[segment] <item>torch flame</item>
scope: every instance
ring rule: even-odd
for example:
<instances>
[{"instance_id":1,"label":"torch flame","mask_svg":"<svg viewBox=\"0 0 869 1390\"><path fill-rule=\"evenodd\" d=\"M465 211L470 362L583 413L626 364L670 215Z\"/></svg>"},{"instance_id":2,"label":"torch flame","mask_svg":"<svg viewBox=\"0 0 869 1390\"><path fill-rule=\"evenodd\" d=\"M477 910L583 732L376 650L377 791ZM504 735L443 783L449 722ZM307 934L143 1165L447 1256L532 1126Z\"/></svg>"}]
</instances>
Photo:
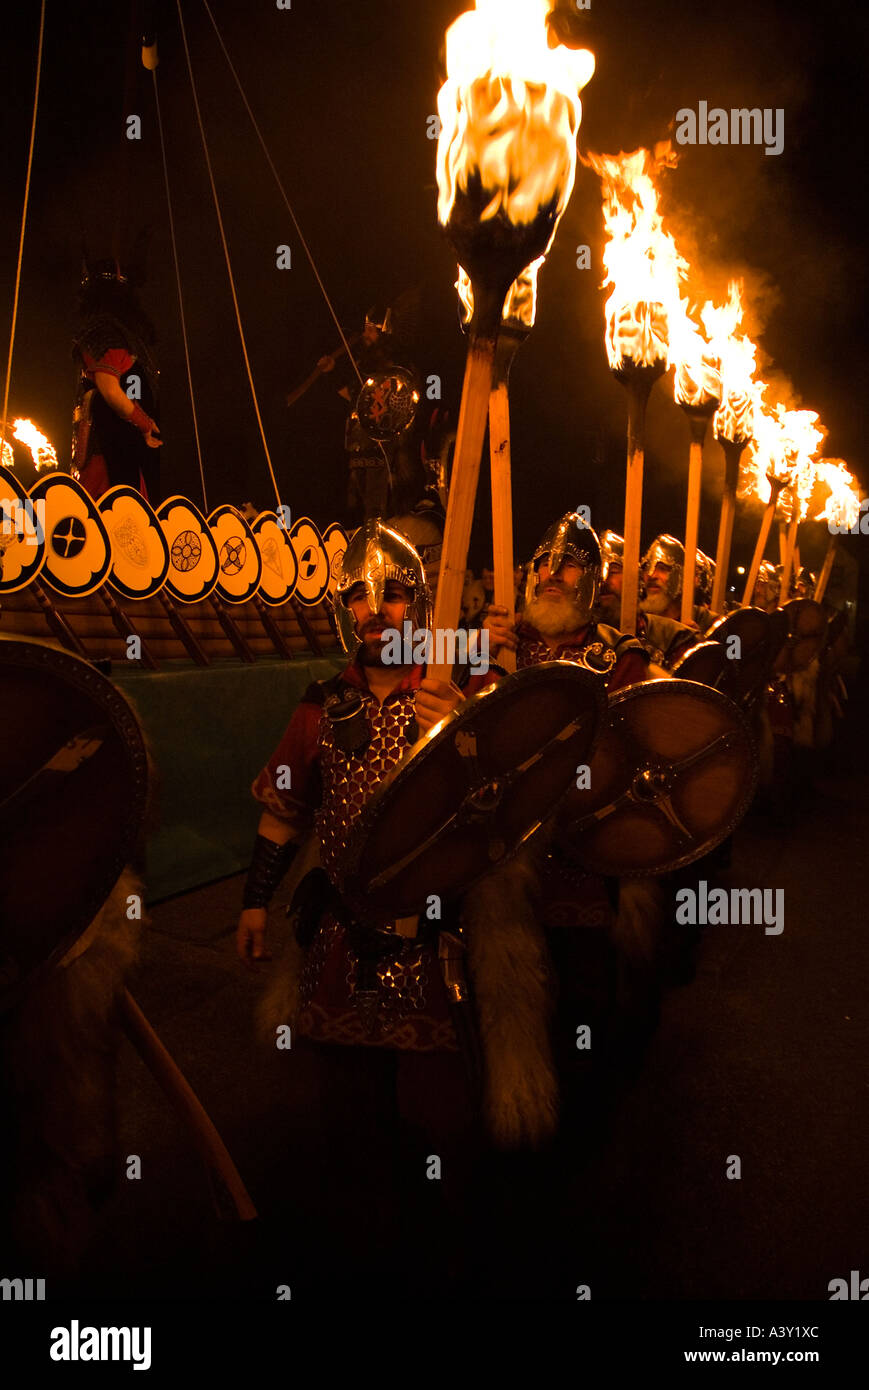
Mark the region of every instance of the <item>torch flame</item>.
<instances>
[{"instance_id":1,"label":"torch flame","mask_svg":"<svg viewBox=\"0 0 869 1390\"><path fill-rule=\"evenodd\" d=\"M659 171L675 165L677 159L668 141L661 143L653 153L645 149L615 156L590 154L582 161L595 170L603 182L605 228L609 239L604 250L605 286L612 286L605 308L607 326L606 343L610 367L617 371L628 357L639 366L651 366L657 359L670 363L670 327L684 322L686 316L680 293L680 282L687 274L687 262L679 255L673 237L664 230L655 178Z\"/></svg>"},{"instance_id":2,"label":"torch flame","mask_svg":"<svg viewBox=\"0 0 869 1390\"><path fill-rule=\"evenodd\" d=\"M770 479L776 480L792 492L792 507L799 519L805 518L815 479L815 456L823 441L826 432L816 412L805 410L787 410L781 405L771 406L763 399L768 387L757 381L753 389L752 435L743 476L744 493L766 503L770 497Z\"/></svg>"},{"instance_id":3,"label":"torch flame","mask_svg":"<svg viewBox=\"0 0 869 1390\"><path fill-rule=\"evenodd\" d=\"M706 341L686 312L670 328L670 355L675 365L674 394L677 404L688 407L709 407L720 402L722 391L720 358L713 345Z\"/></svg>"},{"instance_id":4,"label":"torch flame","mask_svg":"<svg viewBox=\"0 0 869 1390\"><path fill-rule=\"evenodd\" d=\"M553 0L477 0L476 8L461 15L446 33L447 78L437 95L441 128L437 150L438 216L442 225L447 226L458 194L467 191L471 181L479 181L486 201L480 218L485 221L502 211L514 226L532 223L542 209L553 208L556 222L573 191L576 157L576 136L582 114L578 94L594 72L594 56L588 51L549 46L546 22Z\"/></svg>"},{"instance_id":5,"label":"torch flame","mask_svg":"<svg viewBox=\"0 0 869 1390\"><path fill-rule=\"evenodd\" d=\"M744 444L752 434L753 384L756 367L757 348L753 341L740 330L744 313L743 282L734 280L729 283L727 303L720 307L708 300L700 314L706 333L720 360L721 380L721 404L713 419L713 432L718 441Z\"/></svg>"},{"instance_id":6,"label":"torch flame","mask_svg":"<svg viewBox=\"0 0 869 1390\"><path fill-rule=\"evenodd\" d=\"M860 504L859 491L856 481L844 461L840 459L826 458L820 460L816 467L817 479L828 487L829 493L824 510L818 513L816 519L829 521L839 526L849 529L857 525L860 515Z\"/></svg>"},{"instance_id":7,"label":"torch flame","mask_svg":"<svg viewBox=\"0 0 869 1390\"><path fill-rule=\"evenodd\" d=\"M58 459L55 451L45 435L41 433L32 421L28 419L18 418L13 421L13 436L27 445L30 449L34 464L38 471L58 468Z\"/></svg>"},{"instance_id":8,"label":"torch flame","mask_svg":"<svg viewBox=\"0 0 869 1390\"><path fill-rule=\"evenodd\" d=\"M0 454L0 464L10 469L14 469L14 454L11 445L4 439L2 442L2 454Z\"/></svg>"},{"instance_id":9,"label":"torch flame","mask_svg":"<svg viewBox=\"0 0 869 1390\"><path fill-rule=\"evenodd\" d=\"M545 260L545 256L541 256L531 263L511 285L502 312L502 323L529 330L535 325L537 307L537 280L539 271ZM470 277L460 264L456 286L460 302L463 326L467 325L473 317L474 303L473 290Z\"/></svg>"}]
</instances>

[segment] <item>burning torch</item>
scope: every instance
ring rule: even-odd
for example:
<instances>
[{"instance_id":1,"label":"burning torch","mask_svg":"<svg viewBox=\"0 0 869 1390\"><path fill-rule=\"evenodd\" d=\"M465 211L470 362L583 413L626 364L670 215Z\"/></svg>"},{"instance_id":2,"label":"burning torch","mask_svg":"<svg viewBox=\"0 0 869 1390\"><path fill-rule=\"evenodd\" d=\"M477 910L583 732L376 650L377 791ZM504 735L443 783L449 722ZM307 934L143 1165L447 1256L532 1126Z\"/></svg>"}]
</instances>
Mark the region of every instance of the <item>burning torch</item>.
<instances>
[{"instance_id":1,"label":"burning torch","mask_svg":"<svg viewBox=\"0 0 869 1390\"><path fill-rule=\"evenodd\" d=\"M848 531L857 524L860 514L860 502L856 481L843 460L830 458L819 460L816 470L818 480L827 486L829 494L825 508L815 519L827 520L828 524L840 529L831 533L825 557L815 590L814 597L816 602L822 602L831 574L839 535L843 529Z\"/></svg>"},{"instance_id":2,"label":"burning torch","mask_svg":"<svg viewBox=\"0 0 869 1390\"><path fill-rule=\"evenodd\" d=\"M646 408L652 386L669 366L669 324L671 316L681 316L679 282L688 267L677 252L673 238L663 230L654 176L661 167L672 167L676 159L668 143L656 147L655 154L643 149L616 156L589 155L583 160L600 175L603 185L605 226L609 238L603 257L607 275L603 284L613 286L605 307L607 354L611 371L628 392L628 416L621 630L635 631L638 593L644 454L644 428Z\"/></svg>"},{"instance_id":3,"label":"burning torch","mask_svg":"<svg viewBox=\"0 0 869 1390\"><path fill-rule=\"evenodd\" d=\"M709 421L720 405L721 399L720 360L686 316L673 351L676 364L674 384L675 400L688 417L691 435L685 533L685 555L680 621L688 626L692 623L701 493L703 447Z\"/></svg>"},{"instance_id":4,"label":"burning torch","mask_svg":"<svg viewBox=\"0 0 869 1390\"><path fill-rule=\"evenodd\" d=\"M545 258L541 257L523 271L511 287L504 305L495 353L493 377L488 410L493 535L494 604L507 610L511 623L514 618L515 595L512 508L512 465L509 402L509 374L516 352L531 331L536 315L538 271ZM473 317L473 294L468 275L460 265L457 287L467 324ZM505 648L499 654L499 663L507 670L515 670L515 652Z\"/></svg>"},{"instance_id":5,"label":"burning torch","mask_svg":"<svg viewBox=\"0 0 869 1390\"><path fill-rule=\"evenodd\" d=\"M441 127L437 151L438 218L472 286L473 310L434 616L434 629L455 627L458 618L502 312L512 283L548 251L573 187L581 106L578 94L594 72L594 56L588 51L549 46L547 23L552 0L477 0L476 8L461 15L446 34L447 79L437 95ZM445 667L431 667L429 675L448 682L452 672Z\"/></svg>"}]
</instances>

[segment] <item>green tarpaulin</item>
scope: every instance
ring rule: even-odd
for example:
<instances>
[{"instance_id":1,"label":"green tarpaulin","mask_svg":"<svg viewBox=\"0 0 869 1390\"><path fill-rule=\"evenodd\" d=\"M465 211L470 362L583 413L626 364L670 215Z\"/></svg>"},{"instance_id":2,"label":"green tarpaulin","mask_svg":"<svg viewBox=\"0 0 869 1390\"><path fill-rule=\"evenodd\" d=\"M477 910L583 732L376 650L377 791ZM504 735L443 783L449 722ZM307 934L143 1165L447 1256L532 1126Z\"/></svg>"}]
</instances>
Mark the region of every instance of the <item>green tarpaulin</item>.
<instances>
[{"instance_id":1,"label":"green tarpaulin","mask_svg":"<svg viewBox=\"0 0 869 1390\"><path fill-rule=\"evenodd\" d=\"M155 770L154 805L157 823L147 841L145 876L148 902L154 902L248 867L259 811L249 792L253 779L272 753L305 689L312 681L327 678L346 663L337 655L327 658L298 661L259 661L249 666L227 661L204 669L193 666L155 672L113 670L112 678L135 708L145 732Z\"/></svg>"}]
</instances>

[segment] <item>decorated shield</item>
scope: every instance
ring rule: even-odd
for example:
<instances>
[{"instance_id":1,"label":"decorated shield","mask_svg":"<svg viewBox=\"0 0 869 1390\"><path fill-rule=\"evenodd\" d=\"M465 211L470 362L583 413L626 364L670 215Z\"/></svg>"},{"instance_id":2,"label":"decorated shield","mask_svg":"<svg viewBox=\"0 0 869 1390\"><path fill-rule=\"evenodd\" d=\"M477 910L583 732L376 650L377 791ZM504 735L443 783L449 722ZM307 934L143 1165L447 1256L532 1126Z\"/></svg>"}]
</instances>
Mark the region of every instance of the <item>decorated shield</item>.
<instances>
[{"instance_id":1,"label":"decorated shield","mask_svg":"<svg viewBox=\"0 0 869 1390\"><path fill-rule=\"evenodd\" d=\"M193 503L181 496L172 496L164 501L157 509L156 513L164 534L169 551L169 568L166 580L166 589L174 600L186 603L198 602L213 591L219 576L218 552L212 533L203 515Z\"/></svg>"},{"instance_id":2,"label":"decorated shield","mask_svg":"<svg viewBox=\"0 0 869 1390\"><path fill-rule=\"evenodd\" d=\"M419 400L419 393L414 387L412 374L404 368L394 366L385 371L374 374L363 383L356 402L356 414L362 427L372 439L384 442L393 441L409 429L414 420Z\"/></svg>"},{"instance_id":3,"label":"decorated shield","mask_svg":"<svg viewBox=\"0 0 869 1390\"><path fill-rule=\"evenodd\" d=\"M750 805L757 777L757 758L747 719L733 701L714 689L692 682L674 679L646 682L618 692L609 698L609 721L590 761L587 789L571 789L559 811L556 840L568 859L587 871L616 876L644 876L664 873L695 861L731 833Z\"/></svg>"},{"instance_id":4,"label":"decorated shield","mask_svg":"<svg viewBox=\"0 0 869 1390\"><path fill-rule=\"evenodd\" d=\"M45 562L46 550L44 523L44 502L39 505L32 501L11 469L0 465L0 593L22 589L37 576Z\"/></svg>"},{"instance_id":5,"label":"decorated shield","mask_svg":"<svg viewBox=\"0 0 869 1390\"><path fill-rule=\"evenodd\" d=\"M266 511L259 514L251 525L258 544L262 558L262 577L260 587L260 595L265 603L276 607L284 603L294 594L298 578L298 563L295 551L286 529L274 511Z\"/></svg>"},{"instance_id":6,"label":"decorated shield","mask_svg":"<svg viewBox=\"0 0 869 1390\"><path fill-rule=\"evenodd\" d=\"M294 523L289 533L298 563L298 579L294 596L305 606L316 606L324 598L330 587L330 561L322 538L316 525L308 518L302 517Z\"/></svg>"},{"instance_id":7,"label":"decorated shield","mask_svg":"<svg viewBox=\"0 0 869 1390\"><path fill-rule=\"evenodd\" d=\"M39 967L63 955L94 918L135 850L144 816L147 790L147 759L143 737L134 713L118 688L86 661L33 639L0 637L0 724L7 733L0 762L0 1005L10 1002L17 988Z\"/></svg>"},{"instance_id":8,"label":"decorated shield","mask_svg":"<svg viewBox=\"0 0 869 1390\"><path fill-rule=\"evenodd\" d=\"M821 605L811 599L793 599L784 606L783 611L788 621L788 635L776 662L776 670L786 674L804 670L820 655L824 648L828 621L827 615Z\"/></svg>"},{"instance_id":9,"label":"decorated shield","mask_svg":"<svg viewBox=\"0 0 869 1390\"><path fill-rule=\"evenodd\" d=\"M257 541L248 523L235 507L225 504L214 509L207 518L218 553L219 572L216 587L217 594L228 603L237 604L247 601L258 591L262 577L262 558Z\"/></svg>"},{"instance_id":10,"label":"decorated shield","mask_svg":"<svg viewBox=\"0 0 869 1390\"><path fill-rule=\"evenodd\" d=\"M364 919L386 921L421 912L432 893L446 899L461 891L516 850L551 814L589 755L606 712L605 686L598 676L571 663L553 662L529 668L466 702L457 715L437 725L380 786L363 813L339 875L344 895Z\"/></svg>"},{"instance_id":11,"label":"decorated shield","mask_svg":"<svg viewBox=\"0 0 869 1390\"><path fill-rule=\"evenodd\" d=\"M724 676L727 659L724 646L717 641L703 641L691 648L673 664L672 674L675 678L697 682L719 689Z\"/></svg>"},{"instance_id":12,"label":"decorated shield","mask_svg":"<svg viewBox=\"0 0 869 1390\"><path fill-rule=\"evenodd\" d=\"M340 574L343 559L349 540L347 533L339 522L333 522L323 534L323 543L329 562L330 573L329 584L329 592L334 595Z\"/></svg>"},{"instance_id":13,"label":"decorated shield","mask_svg":"<svg viewBox=\"0 0 869 1390\"><path fill-rule=\"evenodd\" d=\"M65 596L72 597L88 595L100 587L108 575L112 561L111 541L99 511L90 496L76 480L65 474L53 474L38 480L30 490L29 497L36 506L44 502L44 525L46 545L45 561L40 577L56 591Z\"/></svg>"},{"instance_id":14,"label":"decorated shield","mask_svg":"<svg viewBox=\"0 0 869 1390\"><path fill-rule=\"evenodd\" d=\"M757 695L771 677L775 655L775 636L769 613L757 608L738 608L717 621L707 630L706 637L723 645L726 658L721 679L716 687L738 703L749 701Z\"/></svg>"},{"instance_id":15,"label":"decorated shield","mask_svg":"<svg viewBox=\"0 0 869 1390\"><path fill-rule=\"evenodd\" d=\"M124 597L134 599L148 598L159 591L165 583L170 564L169 549L158 518L144 497L129 485L119 485L102 494L97 506L112 542L112 562L109 581Z\"/></svg>"}]
</instances>

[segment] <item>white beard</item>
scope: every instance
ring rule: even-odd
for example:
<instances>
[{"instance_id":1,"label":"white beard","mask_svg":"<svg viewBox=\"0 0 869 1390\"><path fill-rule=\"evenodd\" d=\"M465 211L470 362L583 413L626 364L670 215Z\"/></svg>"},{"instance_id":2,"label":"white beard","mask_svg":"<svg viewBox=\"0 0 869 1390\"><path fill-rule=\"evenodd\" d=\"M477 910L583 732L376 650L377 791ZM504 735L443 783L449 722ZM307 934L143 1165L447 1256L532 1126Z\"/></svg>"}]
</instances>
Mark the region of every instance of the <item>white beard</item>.
<instances>
[{"instance_id":1,"label":"white beard","mask_svg":"<svg viewBox=\"0 0 869 1390\"><path fill-rule=\"evenodd\" d=\"M639 603L640 612L656 615L665 615L673 600L666 591L662 590L655 594L650 594Z\"/></svg>"},{"instance_id":2,"label":"white beard","mask_svg":"<svg viewBox=\"0 0 869 1390\"><path fill-rule=\"evenodd\" d=\"M522 616L529 623L544 637L555 637L572 634L587 625L590 620L587 610L574 599L544 595L532 599L526 606Z\"/></svg>"}]
</instances>

